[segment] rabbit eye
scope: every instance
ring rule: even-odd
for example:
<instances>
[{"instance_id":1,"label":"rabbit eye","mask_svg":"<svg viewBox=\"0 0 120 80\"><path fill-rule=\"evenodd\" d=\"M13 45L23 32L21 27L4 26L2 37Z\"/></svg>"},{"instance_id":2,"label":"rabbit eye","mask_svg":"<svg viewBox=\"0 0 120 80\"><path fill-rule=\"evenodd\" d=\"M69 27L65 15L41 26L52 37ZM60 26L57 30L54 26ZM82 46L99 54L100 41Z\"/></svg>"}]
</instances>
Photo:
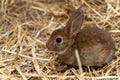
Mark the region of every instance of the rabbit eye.
<instances>
[{"instance_id":1,"label":"rabbit eye","mask_svg":"<svg viewBox=\"0 0 120 80\"><path fill-rule=\"evenodd\" d=\"M57 43L61 43L62 42L62 38L58 37L57 39L56 37L56 41Z\"/></svg>"}]
</instances>

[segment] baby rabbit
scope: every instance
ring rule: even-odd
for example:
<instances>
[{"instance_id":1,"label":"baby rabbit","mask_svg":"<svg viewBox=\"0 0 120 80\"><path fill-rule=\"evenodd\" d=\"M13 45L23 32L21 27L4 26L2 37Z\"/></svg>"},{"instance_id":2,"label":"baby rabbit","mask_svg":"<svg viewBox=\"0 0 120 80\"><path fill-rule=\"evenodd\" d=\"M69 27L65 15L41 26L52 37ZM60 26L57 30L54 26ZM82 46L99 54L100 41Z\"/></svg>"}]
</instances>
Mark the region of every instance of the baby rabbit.
<instances>
[{"instance_id":1,"label":"baby rabbit","mask_svg":"<svg viewBox=\"0 0 120 80\"><path fill-rule=\"evenodd\" d=\"M54 51L58 53L58 57L62 63L68 64L69 65L78 66L76 57L75 53L75 49L77 49L79 53L80 56L79 56L81 60L81 64L84 66L102 66L112 61L112 59L116 56L114 55L115 51L115 45L113 40L110 34L107 32L103 30L96 27L88 27L81 29L82 23L83 25L84 16L81 10L79 8L77 11L72 14L65 27L57 29L58 30L53 31L53 34L52 32L51 36L47 42L46 45L49 50Z\"/></svg>"}]
</instances>

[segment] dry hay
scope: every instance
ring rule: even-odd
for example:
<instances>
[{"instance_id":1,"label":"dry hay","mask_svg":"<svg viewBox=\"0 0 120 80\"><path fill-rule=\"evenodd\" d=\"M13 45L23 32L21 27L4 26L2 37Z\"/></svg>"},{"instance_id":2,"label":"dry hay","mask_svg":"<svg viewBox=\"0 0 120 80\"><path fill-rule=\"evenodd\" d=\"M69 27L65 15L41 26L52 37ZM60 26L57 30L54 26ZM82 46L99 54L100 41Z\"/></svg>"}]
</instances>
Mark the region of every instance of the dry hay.
<instances>
[{"instance_id":1,"label":"dry hay","mask_svg":"<svg viewBox=\"0 0 120 80\"><path fill-rule=\"evenodd\" d=\"M42 80L40 79L47 80L70 80L83 79L87 80L108 79L115 80L120 79L120 57L119 59L120 51L120 0L67 0L0 0L0 80ZM79 6L82 6L82 10L84 11L85 17L85 21L83 26L97 26L105 30L107 30L111 32L113 37L115 41L116 47L119 50L116 52L117 58L117 60L115 60L110 64L106 66L98 71L93 70L95 71L91 72L89 69L89 72L85 72L81 74L79 74L79 70L74 68L66 70L65 72L61 73L56 71L56 67L55 64L59 65L59 63L55 61L56 56L55 54L50 52L46 49L45 44L50 35L51 32L57 28L61 26L64 26L70 14L76 10Z\"/></svg>"}]
</instances>

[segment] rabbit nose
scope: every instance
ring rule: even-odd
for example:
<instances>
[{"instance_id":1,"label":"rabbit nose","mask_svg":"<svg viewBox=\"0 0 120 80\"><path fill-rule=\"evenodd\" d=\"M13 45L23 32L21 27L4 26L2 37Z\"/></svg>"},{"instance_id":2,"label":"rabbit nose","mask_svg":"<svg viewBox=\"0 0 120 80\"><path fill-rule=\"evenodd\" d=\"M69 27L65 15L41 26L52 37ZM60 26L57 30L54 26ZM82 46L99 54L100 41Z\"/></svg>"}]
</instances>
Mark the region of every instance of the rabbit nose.
<instances>
[{"instance_id":1,"label":"rabbit nose","mask_svg":"<svg viewBox=\"0 0 120 80\"><path fill-rule=\"evenodd\" d=\"M47 49L50 50L50 42L48 41L47 40L46 45Z\"/></svg>"},{"instance_id":2,"label":"rabbit nose","mask_svg":"<svg viewBox=\"0 0 120 80\"><path fill-rule=\"evenodd\" d=\"M52 49L47 43L46 48L47 46L47 50L52 51Z\"/></svg>"},{"instance_id":3,"label":"rabbit nose","mask_svg":"<svg viewBox=\"0 0 120 80\"><path fill-rule=\"evenodd\" d=\"M48 45L49 45L47 41L46 43L46 47L49 49Z\"/></svg>"}]
</instances>

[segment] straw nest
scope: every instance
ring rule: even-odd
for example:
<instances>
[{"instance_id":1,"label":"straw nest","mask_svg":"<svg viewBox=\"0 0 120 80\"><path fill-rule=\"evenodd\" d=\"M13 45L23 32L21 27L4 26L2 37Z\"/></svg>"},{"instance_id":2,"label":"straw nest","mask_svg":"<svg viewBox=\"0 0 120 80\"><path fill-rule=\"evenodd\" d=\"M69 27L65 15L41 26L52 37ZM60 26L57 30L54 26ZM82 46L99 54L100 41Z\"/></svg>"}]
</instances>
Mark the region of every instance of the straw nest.
<instances>
[{"instance_id":1,"label":"straw nest","mask_svg":"<svg viewBox=\"0 0 120 80\"><path fill-rule=\"evenodd\" d=\"M0 80L54 80L75 80L80 79L91 80L104 79L115 80L120 79L120 57L119 59L120 51L120 0L0 0ZM118 50L116 53L117 59L115 60L110 64L98 70L89 70L88 72L84 72L81 74L79 74L79 69L76 69L72 68L68 69L64 72L58 72L56 69L57 65L59 68L59 62L55 61L56 55L57 54L52 53L46 49L45 44L51 33L53 31L57 28L65 25L69 17L76 9L80 7L80 5L83 11L86 18L85 19L83 26L97 26L102 29L109 31L112 35L115 41L116 47Z\"/></svg>"}]
</instances>

